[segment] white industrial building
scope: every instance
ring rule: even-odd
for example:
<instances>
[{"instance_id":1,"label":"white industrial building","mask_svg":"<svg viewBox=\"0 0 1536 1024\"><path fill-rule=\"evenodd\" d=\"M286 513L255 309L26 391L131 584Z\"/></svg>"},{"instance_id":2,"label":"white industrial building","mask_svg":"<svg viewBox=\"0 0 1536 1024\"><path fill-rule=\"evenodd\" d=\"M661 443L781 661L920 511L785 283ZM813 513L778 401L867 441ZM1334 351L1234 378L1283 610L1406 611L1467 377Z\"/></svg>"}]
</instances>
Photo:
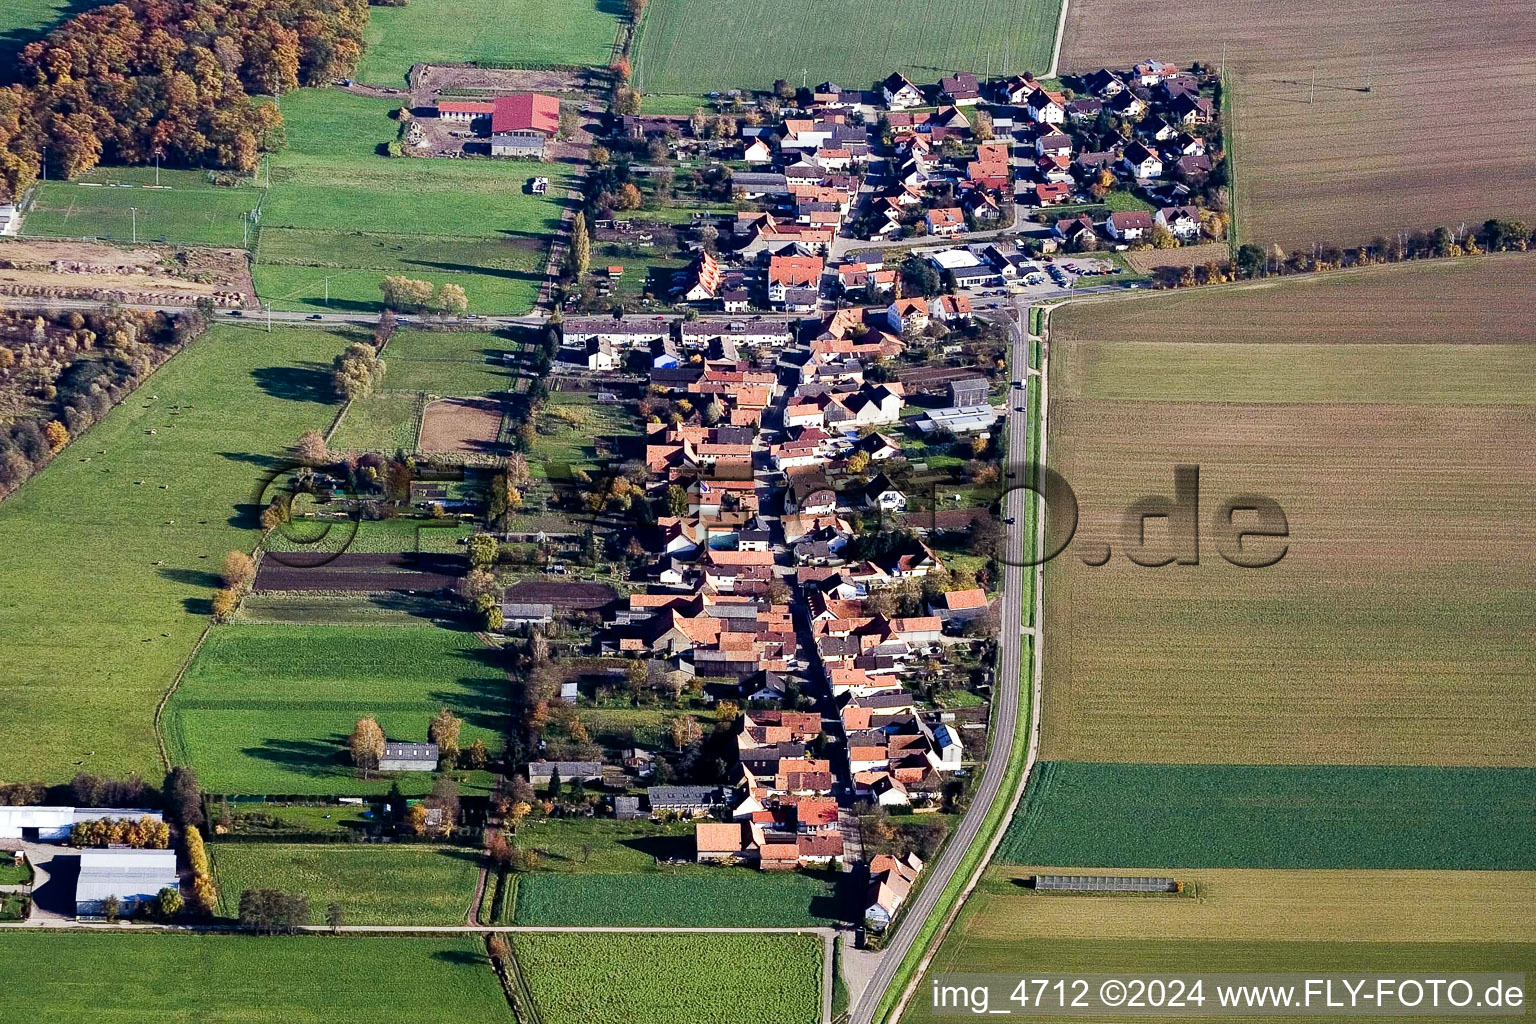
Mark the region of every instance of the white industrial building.
<instances>
[{"instance_id":1,"label":"white industrial building","mask_svg":"<svg viewBox=\"0 0 1536 1024\"><path fill-rule=\"evenodd\" d=\"M128 916L142 905L155 900L162 889L179 889L175 850L107 848L81 850L80 867L76 888L76 917L104 917L106 899L117 897L119 915Z\"/></svg>"}]
</instances>

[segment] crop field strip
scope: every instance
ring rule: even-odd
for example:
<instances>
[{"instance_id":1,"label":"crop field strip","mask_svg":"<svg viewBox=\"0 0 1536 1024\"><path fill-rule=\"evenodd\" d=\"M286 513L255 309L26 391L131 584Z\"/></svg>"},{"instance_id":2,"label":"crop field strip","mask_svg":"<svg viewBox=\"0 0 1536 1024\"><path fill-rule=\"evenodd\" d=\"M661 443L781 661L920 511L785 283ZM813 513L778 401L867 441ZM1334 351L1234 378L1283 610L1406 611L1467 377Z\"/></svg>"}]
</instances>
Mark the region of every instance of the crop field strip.
<instances>
[{"instance_id":1,"label":"crop field strip","mask_svg":"<svg viewBox=\"0 0 1536 1024\"><path fill-rule=\"evenodd\" d=\"M519 933L511 936L511 945L542 1020L591 1024L669 1024L685 1020L695 1024L816 1024L821 1015L822 943L820 937L777 934L643 934Z\"/></svg>"},{"instance_id":2,"label":"crop field strip","mask_svg":"<svg viewBox=\"0 0 1536 1024\"><path fill-rule=\"evenodd\" d=\"M1073 864L1085 867L1213 867L1536 870L1536 771L1526 769L1445 768L1398 766L1154 765L1046 762L1040 763L998 853L999 862Z\"/></svg>"},{"instance_id":3,"label":"crop field strip","mask_svg":"<svg viewBox=\"0 0 1536 1024\"><path fill-rule=\"evenodd\" d=\"M1432 268L1399 267L1333 284L1223 290L1206 295L1196 322L1185 298L1068 307L1057 320L1052 459L1076 491L1082 515L1072 549L1047 567L1048 686L1043 731L1045 757L1063 761L1532 765L1536 698L1527 684L1535 667L1532 572L1536 566L1535 465L1525 455L1536 443L1536 397L1520 385L1533 366L1524 326L1510 305L1536 277L1536 260L1526 256L1474 262L1509 288L1502 303L1461 326L1479 345L1379 343L1445 337L1460 319L1443 300L1403 304L1353 343L1357 311L1380 308L1414 283L1428 291L1443 282ZM1173 465L1201 465L1202 564L1143 569L1124 558L1119 527L1124 508L1141 495L1171 493ZM1220 559L1205 519L1225 497L1256 492L1275 497L1288 516L1291 534L1286 558L1266 569L1239 569ZM1090 568L1077 557L1096 543L1116 549L1108 565ZM1146 325L1146 342L1119 342L1128 315ZM1275 343L1290 310L1300 321L1290 343Z\"/></svg>"},{"instance_id":4,"label":"crop field strip","mask_svg":"<svg viewBox=\"0 0 1536 1024\"><path fill-rule=\"evenodd\" d=\"M220 896L220 915L231 918L237 917L240 892L250 888L274 888L307 896L317 924L330 902L341 902L349 925L462 925L476 886L482 856L468 847L334 843L289 844L225 842L210 843Z\"/></svg>"},{"instance_id":5,"label":"crop field strip","mask_svg":"<svg viewBox=\"0 0 1536 1024\"><path fill-rule=\"evenodd\" d=\"M1011 4L996 0L949 0L943 4L914 0L892 0L855 16L847 7L804 0L778 4L763 0L652 0L644 14L637 46L636 82L645 92L689 95L735 88L765 89L779 77L801 86L801 68L808 86L829 79L850 90L865 90L897 69L928 83L956 71L998 74L1028 70L1041 74L1049 67L1060 6L1059 0L1030 0Z\"/></svg>"},{"instance_id":6,"label":"crop field strip","mask_svg":"<svg viewBox=\"0 0 1536 1024\"><path fill-rule=\"evenodd\" d=\"M194 766L210 792L332 795L382 793L393 783L385 778L359 779L346 762L343 746L358 718L374 713L389 739L424 743L430 717L445 706L465 721L460 740L465 748L480 738L493 752L500 749L510 710L502 671L491 648L482 648L473 635L427 626L278 626L238 625L213 630L167 710L167 732L175 760ZM406 773L397 781L408 794L426 792L431 782L429 773ZM476 787L488 784L486 773L471 773L470 782Z\"/></svg>"},{"instance_id":7,"label":"crop field strip","mask_svg":"<svg viewBox=\"0 0 1536 1024\"><path fill-rule=\"evenodd\" d=\"M211 1021L281 1021L285 1024L329 1024L343 1017L400 1024L440 1024L444 1020L507 1021L506 1001L478 937L300 937L277 940L249 936L73 933L33 931L29 935L14 931L0 933L0 961L27 966L8 973L5 997L8 1017L39 1022L131 1022L151 1018L165 1024L206 1024Z\"/></svg>"},{"instance_id":8,"label":"crop field strip","mask_svg":"<svg viewBox=\"0 0 1536 1024\"><path fill-rule=\"evenodd\" d=\"M1536 206L1536 152L1527 142L1536 130L1536 24L1521 7L1496 0L1472 0L1452 5L1422 0L1383 5L1342 5L1319 0L1242 7L1240 18L1228 4L1209 2L1182 5L1177 19L1154 0L1072 0L1060 59L1065 72L1085 72L1105 65L1124 68L1151 55L1178 62L1226 63L1235 76L1240 180L1238 222L1244 241L1308 247L1317 240L1353 244L1398 231L1479 223L1491 216L1527 217Z\"/></svg>"},{"instance_id":9,"label":"crop field strip","mask_svg":"<svg viewBox=\"0 0 1536 1024\"><path fill-rule=\"evenodd\" d=\"M328 366L356 333L280 328L270 334L224 324L188 347L0 507L0 626L8 667L0 681L0 697L10 723L25 740L0 751L0 777L64 781L76 773L89 750L88 769L104 774L158 774L161 769L152 726L153 709L206 626L219 564L227 550L252 548L258 535L251 497L267 464L305 429L324 425L335 414L329 395Z\"/></svg>"},{"instance_id":10,"label":"crop field strip","mask_svg":"<svg viewBox=\"0 0 1536 1024\"><path fill-rule=\"evenodd\" d=\"M1006 941L1019 938L1263 941L1282 934L1288 941L1368 942L1483 942L1536 943L1536 919L1529 913L1536 896L1536 872L1440 871L1191 869L1113 870L1117 873L1172 875L1185 885L1185 893L1144 898L1039 892L1017 884L1037 874L1057 873L1053 866L991 867L978 891L986 896L964 926L971 940ZM1074 874L1085 870L1075 866L1062 870Z\"/></svg>"},{"instance_id":11,"label":"crop field strip","mask_svg":"<svg viewBox=\"0 0 1536 1024\"><path fill-rule=\"evenodd\" d=\"M767 873L754 870L688 865L668 869L620 874L539 872L520 875L516 895L514 924L560 926L759 927L827 927L839 921L841 906L835 876L815 876L798 872Z\"/></svg>"}]
</instances>

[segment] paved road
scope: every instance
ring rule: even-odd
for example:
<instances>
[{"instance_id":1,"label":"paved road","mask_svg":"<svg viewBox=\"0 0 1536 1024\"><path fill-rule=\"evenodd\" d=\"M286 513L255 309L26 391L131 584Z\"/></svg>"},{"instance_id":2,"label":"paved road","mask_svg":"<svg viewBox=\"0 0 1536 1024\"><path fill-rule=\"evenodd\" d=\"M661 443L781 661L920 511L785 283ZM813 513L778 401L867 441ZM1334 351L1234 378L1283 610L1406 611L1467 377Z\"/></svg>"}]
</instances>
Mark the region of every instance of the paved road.
<instances>
[{"instance_id":1,"label":"paved road","mask_svg":"<svg viewBox=\"0 0 1536 1024\"><path fill-rule=\"evenodd\" d=\"M938 858L926 866L927 877L918 895L904 909L902 919L888 939L878 968L852 1008L851 1024L871 1024L884 993L893 984L896 974L968 850L977 840L989 807L998 799L1012 802L1017 794L1001 792L1016 731L1020 696L1020 663L1024 622L1025 569L1021 564L1025 550L1024 522L1027 492L1016 489L1008 492L1004 514L1006 520L1005 549L1008 555L1000 607L1000 638L989 757L969 808ZM1009 444L1006 464L1022 474L1028 455L1029 426L1025 388L1012 390L1007 416ZM1012 364L1018 379L1024 379L1029 363L1028 307L1020 301L1013 311L1017 321L1014 332Z\"/></svg>"}]
</instances>

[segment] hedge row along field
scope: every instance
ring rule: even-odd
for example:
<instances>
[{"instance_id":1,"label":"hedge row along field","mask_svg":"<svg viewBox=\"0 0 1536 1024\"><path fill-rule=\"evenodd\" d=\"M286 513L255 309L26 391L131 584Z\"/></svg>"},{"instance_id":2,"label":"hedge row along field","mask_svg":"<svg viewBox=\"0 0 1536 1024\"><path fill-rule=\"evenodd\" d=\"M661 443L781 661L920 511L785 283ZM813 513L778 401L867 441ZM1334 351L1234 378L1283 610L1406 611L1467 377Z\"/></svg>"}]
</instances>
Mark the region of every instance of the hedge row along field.
<instances>
[{"instance_id":1,"label":"hedge row along field","mask_svg":"<svg viewBox=\"0 0 1536 1024\"><path fill-rule=\"evenodd\" d=\"M622 874L586 874L543 872L521 875L517 884L515 925L584 925L693 927L772 927L831 926L841 918L836 875L814 876L796 872L768 873L747 869L686 866L665 871Z\"/></svg>"},{"instance_id":2,"label":"hedge row along field","mask_svg":"<svg viewBox=\"0 0 1536 1024\"><path fill-rule=\"evenodd\" d=\"M953 0L940 6L918 0L887 0L875 14L843 5L804 0L777 3L761 0L652 0L643 17L637 49L636 83L647 93L694 94L738 88L766 89L778 78L812 86L829 79L848 90L865 90L899 69L925 84L957 70L996 75L1027 70L1042 75L1050 65L1061 0L1026 0L1017 4L995 0Z\"/></svg>"},{"instance_id":3,"label":"hedge row along field","mask_svg":"<svg viewBox=\"0 0 1536 1024\"><path fill-rule=\"evenodd\" d=\"M162 770L153 730L153 710L206 626L219 566L228 550L254 547L259 530L252 498L269 464L305 429L324 426L333 415L327 366L357 334L280 328L271 333L227 325L215 328L167 362L142 388L56 457L51 465L0 506L0 684L0 701L15 740L0 750L0 778L64 781L83 768L102 775L137 773L156 779Z\"/></svg>"},{"instance_id":4,"label":"hedge row along field","mask_svg":"<svg viewBox=\"0 0 1536 1024\"><path fill-rule=\"evenodd\" d=\"M773 934L645 934L517 933L511 937L512 947L541 1017L546 1022L581 1022L585 1024L676 1024L816 1024L821 1014L822 942L819 937Z\"/></svg>"},{"instance_id":5,"label":"hedge row along field","mask_svg":"<svg viewBox=\"0 0 1536 1024\"><path fill-rule=\"evenodd\" d=\"M281 1021L285 1024L327 1024L342 1019L399 1024L440 1024L444 1021L498 1021L508 1019L505 998L478 937L432 938L298 937L278 940L228 935L43 934L0 933L0 963L26 966L7 971L5 1002L7 1019L54 1022L154 1020L166 1024L206 1024L211 1021Z\"/></svg>"},{"instance_id":6,"label":"hedge row along field","mask_svg":"<svg viewBox=\"0 0 1536 1024\"><path fill-rule=\"evenodd\" d=\"M1398 868L1502 870L1536 870L1536 769L1110 764L1040 762L1000 848L999 862L1101 867Z\"/></svg>"},{"instance_id":7,"label":"hedge row along field","mask_svg":"<svg viewBox=\"0 0 1536 1024\"><path fill-rule=\"evenodd\" d=\"M394 780L381 777L359 779L345 756L345 741L359 718L374 713L390 740L425 742L429 718L444 706L462 718L461 745L466 748L479 738L494 752L500 749L509 711L506 677L494 650L481 646L473 634L427 626L290 626L236 625L215 628L189 669L165 716L174 759L197 768L203 785L209 792L320 795L383 794ZM430 789L431 773L404 773L397 780L407 795ZM489 785L488 773L471 773L465 791Z\"/></svg>"}]
</instances>

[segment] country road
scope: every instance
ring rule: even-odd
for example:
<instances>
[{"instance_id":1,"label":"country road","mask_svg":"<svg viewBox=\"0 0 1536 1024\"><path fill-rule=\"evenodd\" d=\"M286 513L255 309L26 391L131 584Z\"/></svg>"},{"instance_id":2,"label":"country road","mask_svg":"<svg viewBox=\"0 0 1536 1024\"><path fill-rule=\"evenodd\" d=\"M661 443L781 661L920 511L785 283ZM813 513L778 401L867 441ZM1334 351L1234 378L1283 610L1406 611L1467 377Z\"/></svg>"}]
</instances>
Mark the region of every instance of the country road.
<instances>
[{"instance_id":1,"label":"country road","mask_svg":"<svg viewBox=\"0 0 1536 1024\"><path fill-rule=\"evenodd\" d=\"M1038 738L1039 700L1032 702L1031 733L1025 770L1015 792L1002 792L1018 722L1022 637L1030 632L1035 636L1033 686L1038 698L1041 643L1039 637L1041 594L1038 566L1023 567L1027 539L1031 550L1044 531L1042 514L1036 538L1025 538L1026 501L1031 493L1017 488L1008 491L1003 512L1007 525L1005 540L1006 562L1000 612L1000 638L989 757L969 808L939 856L926 867L926 878L918 895L904 908L902 919L889 937L870 981L851 1009L851 1024L874 1024L881 1003L928 918L935 912L943 893L980 834L989 809L997 799L1015 806L1034 763ZM1029 429L1028 388L1012 390L1009 400L1007 469L1023 474L1028 461ZM1028 329L1029 308L1021 299L1013 309L1015 320L1012 359L1014 379L1028 380L1030 337ZM1035 592L1035 629L1028 630L1023 615L1026 572L1037 574ZM894 1021L921 977L921 969L915 973L890 1018ZM978 877L1002 833L1001 826L989 842L987 855L976 869ZM926 952L924 965L944 935L942 928ZM950 913L955 913L975 880L973 875ZM1044 410L1040 456L1044 459ZM1041 400L1045 397L1043 374Z\"/></svg>"}]
</instances>

